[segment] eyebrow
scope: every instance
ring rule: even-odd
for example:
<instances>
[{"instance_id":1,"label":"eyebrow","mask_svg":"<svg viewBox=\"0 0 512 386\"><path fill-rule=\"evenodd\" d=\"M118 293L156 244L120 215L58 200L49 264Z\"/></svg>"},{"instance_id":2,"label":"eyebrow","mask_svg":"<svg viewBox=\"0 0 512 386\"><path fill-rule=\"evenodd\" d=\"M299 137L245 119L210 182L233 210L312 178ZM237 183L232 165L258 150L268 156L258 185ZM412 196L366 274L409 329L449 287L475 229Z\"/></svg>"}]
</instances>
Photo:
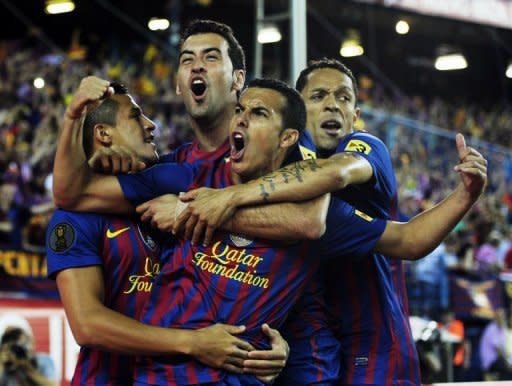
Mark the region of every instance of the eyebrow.
<instances>
[{"instance_id":1,"label":"eyebrow","mask_svg":"<svg viewBox=\"0 0 512 386\"><path fill-rule=\"evenodd\" d=\"M354 91L348 86L343 85L338 88L334 90L334 92L345 91L352 91L352 94ZM311 93L318 92L328 92L329 90L325 87L320 87L311 90Z\"/></svg>"},{"instance_id":2,"label":"eyebrow","mask_svg":"<svg viewBox=\"0 0 512 386\"><path fill-rule=\"evenodd\" d=\"M134 117L142 114L142 111L140 107L131 107L129 115L130 117Z\"/></svg>"},{"instance_id":3,"label":"eyebrow","mask_svg":"<svg viewBox=\"0 0 512 386\"><path fill-rule=\"evenodd\" d=\"M206 54L210 52L216 52L220 54L222 54L221 50L219 48L213 47L208 47L210 48L206 48L201 51L201 54ZM189 50L184 50L180 52L179 58L186 54L195 55L195 54L193 51Z\"/></svg>"}]
</instances>

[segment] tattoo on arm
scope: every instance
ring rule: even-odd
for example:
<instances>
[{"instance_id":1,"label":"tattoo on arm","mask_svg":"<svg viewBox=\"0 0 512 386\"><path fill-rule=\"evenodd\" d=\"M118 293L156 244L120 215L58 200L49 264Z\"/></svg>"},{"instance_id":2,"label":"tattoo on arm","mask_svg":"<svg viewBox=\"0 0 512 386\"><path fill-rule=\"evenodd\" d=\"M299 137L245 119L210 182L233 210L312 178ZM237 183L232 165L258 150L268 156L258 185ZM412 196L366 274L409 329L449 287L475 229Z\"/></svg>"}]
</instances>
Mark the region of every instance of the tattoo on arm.
<instances>
[{"instance_id":1,"label":"tattoo on arm","mask_svg":"<svg viewBox=\"0 0 512 386\"><path fill-rule=\"evenodd\" d=\"M314 172L318 169L321 169L321 167L318 163L316 159L307 159L303 162L308 166L310 170Z\"/></svg>"},{"instance_id":2,"label":"tattoo on arm","mask_svg":"<svg viewBox=\"0 0 512 386\"><path fill-rule=\"evenodd\" d=\"M268 198L270 195L270 194L266 192L264 184L261 184L259 185L261 192L260 194L263 199L264 204L265 203L268 203Z\"/></svg>"},{"instance_id":3,"label":"tattoo on arm","mask_svg":"<svg viewBox=\"0 0 512 386\"><path fill-rule=\"evenodd\" d=\"M301 162L297 162L279 169L277 172L263 177L262 182L259 186L260 190L260 195L266 204L268 201L270 196L270 192L274 192L276 189L276 183L281 183L288 184L295 179L300 183L304 183L304 173L308 168L311 172L315 172L321 168L316 159L308 159ZM280 176L282 180L278 180Z\"/></svg>"},{"instance_id":4,"label":"tattoo on arm","mask_svg":"<svg viewBox=\"0 0 512 386\"><path fill-rule=\"evenodd\" d=\"M270 174L263 177L262 176L263 182L264 183L268 183L268 185L271 191L275 191L275 186L274 182L276 179L276 175L272 174Z\"/></svg>"}]
</instances>

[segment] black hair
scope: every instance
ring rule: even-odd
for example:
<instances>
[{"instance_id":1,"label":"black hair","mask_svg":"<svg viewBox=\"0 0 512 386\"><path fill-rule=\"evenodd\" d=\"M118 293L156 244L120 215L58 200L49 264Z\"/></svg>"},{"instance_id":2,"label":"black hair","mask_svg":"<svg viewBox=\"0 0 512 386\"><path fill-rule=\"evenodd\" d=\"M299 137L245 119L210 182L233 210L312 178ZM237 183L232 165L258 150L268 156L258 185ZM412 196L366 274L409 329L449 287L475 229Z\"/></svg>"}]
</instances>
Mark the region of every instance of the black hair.
<instances>
[{"instance_id":1,"label":"black hair","mask_svg":"<svg viewBox=\"0 0 512 386\"><path fill-rule=\"evenodd\" d=\"M214 33L223 37L228 42L228 54L231 60L233 66L233 70L246 70L245 55L243 49L235 37L232 29L228 25L210 20L194 20L186 27L182 33L179 48L181 49L186 39L193 35L208 33Z\"/></svg>"},{"instance_id":2,"label":"black hair","mask_svg":"<svg viewBox=\"0 0 512 386\"><path fill-rule=\"evenodd\" d=\"M265 88L275 90L285 97L286 103L282 112L283 126L282 130L289 128L296 129L300 133L305 129L306 123L306 110L304 102L300 94L294 89L285 83L279 80L263 78L256 78L249 82L247 88Z\"/></svg>"},{"instance_id":3,"label":"black hair","mask_svg":"<svg viewBox=\"0 0 512 386\"><path fill-rule=\"evenodd\" d=\"M301 93L307 83L307 78L309 74L318 69L331 68L339 71L345 74L350 78L352 82L355 99L355 103L357 106L358 94L358 89L357 82L352 72L348 67L338 60L329 58L323 58L319 60L310 61L308 66L303 70L301 72L296 82L295 88Z\"/></svg>"},{"instance_id":4,"label":"black hair","mask_svg":"<svg viewBox=\"0 0 512 386\"><path fill-rule=\"evenodd\" d=\"M91 156L93 151L94 137L94 129L95 125L100 123L115 126L119 104L118 102L111 98L106 98L99 106L87 112L84 122L83 127L82 140L83 148L87 158ZM114 94L127 95L129 90L123 84L116 82L111 82L110 85L114 90Z\"/></svg>"},{"instance_id":5,"label":"black hair","mask_svg":"<svg viewBox=\"0 0 512 386\"><path fill-rule=\"evenodd\" d=\"M26 334L23 329L19 328L13 328L8 330L2 335L0 344L4 344L16 342L20 339L20 337Z\"/></svg>"}]
</instances>

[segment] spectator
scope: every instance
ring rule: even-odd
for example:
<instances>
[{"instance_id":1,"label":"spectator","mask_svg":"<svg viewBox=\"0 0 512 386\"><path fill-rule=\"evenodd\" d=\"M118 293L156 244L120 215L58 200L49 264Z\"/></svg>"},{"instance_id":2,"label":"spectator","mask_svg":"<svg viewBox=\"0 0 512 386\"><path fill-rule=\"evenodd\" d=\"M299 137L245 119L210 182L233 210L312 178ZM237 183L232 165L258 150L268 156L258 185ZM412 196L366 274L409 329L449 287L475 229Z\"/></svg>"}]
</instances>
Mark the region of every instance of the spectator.
<instances>
[{"instance_id":1,"label":"spectator","mask_svg":"<svg viewBox=\"0 0 512 386\"><path fill-rule=\"evenodd\" d=\"M448 307L449 296L448 289L448 274L447 269L457 264L457 257L453 254L456 242L455 235L450 235L446 240L427 256L415 262L415 281L418 285L422 301L420 308L424 315L433 318L437 318L441 310Z\"/></svg>"},{"instance_id":2,"label":"spectator","mask_svg":"<svg viewBox=\"0 0 512 386\"><path fill-rule=\"evenodd\" d=\"M455 318L454 312L449 309L444 309L441 315L441 322L439 325L441 336L441 340L448 344L452 344L453 357L450 359L454 370L454 381L461 381L465 380L464 373L469 366L470 362L470 344L465 338L464 324L459 320Z\"/></svg>"},{"instance_id":3,"label":"spectator","mask_svg":"<svg viewBox=\"0 0 512 386\"><path fill-rule=\"evenodd\" d=\"M5 386L52 386L56 384L50 377L47 370L48 363L43 364L38 358L34 350L32 337L22 329L17 328L8 328L4 333L1 339L0 348L0 385Z\"/></svg>"},{"instance_id":4,"label":"spectator","mask_svg":"<svg viewBox=\"0 0 512 386\"><path fill-rule=\"evenodd\" d=\"M481 338L480 345L480 357L482 369L485 373L495 373L500 379L509 380L512 376L512 318L509 314L508 321L505 309L497 309L494 321L490 322L485 329Z\"/></svg>"},{"instance_id":5,"label":"spectator","mask_svg":"<svg viewBox=\"0 0 512 386\"><path fill-rule=\"evenodd\" d=\"M479 271L483 273L491 272L495 272L499 271L501 267L498 254L498 247L502 238L501 234L497 230L492 230L488 235L485 242L476 250L475 255L475 259L476 265Z\"/></svg>"}]
</instances>

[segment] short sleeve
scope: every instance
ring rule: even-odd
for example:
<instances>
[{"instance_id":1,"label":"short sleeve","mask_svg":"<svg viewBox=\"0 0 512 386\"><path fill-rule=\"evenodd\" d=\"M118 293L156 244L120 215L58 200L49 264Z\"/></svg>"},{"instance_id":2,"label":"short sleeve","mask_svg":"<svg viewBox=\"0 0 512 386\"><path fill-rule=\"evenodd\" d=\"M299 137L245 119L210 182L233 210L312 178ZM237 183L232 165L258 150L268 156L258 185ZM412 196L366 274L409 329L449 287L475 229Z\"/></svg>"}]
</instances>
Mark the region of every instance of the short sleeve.
<instances>
[{"instance_id":1,"label":"short sleeve","mask_svg":"<svg viewBox=\"0 0 512 386\"><path fill-rule=\"evenodd\" d=\"M330 204L326 222L326 233L316 242L323 258L333 258L348 257L359 258L367 255L372 252L376 244L380 239L385 229L387 222L381 219L371 217L355 208L344 201L336 197L332 197Z\"/></svg>"},{"instance_id":2,"label":"short sleeve","mask_svg":"<svg viewBox=\"0 0 512 386\"><path fill-rule=\"evenodd\" d=\"M59 209L55 211L48 227L46 242L47 259L48 269L48 276L53 279L59 271L70 268L75 268L102 264L101 252L102 244L101 231L103 227L103 216L94 214L69 212Z\"/></svg>"},{"instance_id":3,"label":"short sleeve","mask_svg":"<svg viewBox=\"0 0 512 386\"><path fill-rule=\"evenodd\" d=\"M378 138L366 132L356 132L340 143L336 150L336 153L347 152L353 152L366 159L372 167L373 171L374 181L376 190L390 197L394 194L395 181L391 158L388 150L385 144Z\"/></svg>"}]
</instances>

